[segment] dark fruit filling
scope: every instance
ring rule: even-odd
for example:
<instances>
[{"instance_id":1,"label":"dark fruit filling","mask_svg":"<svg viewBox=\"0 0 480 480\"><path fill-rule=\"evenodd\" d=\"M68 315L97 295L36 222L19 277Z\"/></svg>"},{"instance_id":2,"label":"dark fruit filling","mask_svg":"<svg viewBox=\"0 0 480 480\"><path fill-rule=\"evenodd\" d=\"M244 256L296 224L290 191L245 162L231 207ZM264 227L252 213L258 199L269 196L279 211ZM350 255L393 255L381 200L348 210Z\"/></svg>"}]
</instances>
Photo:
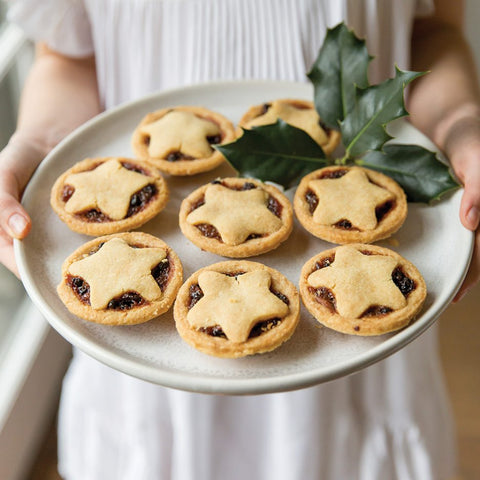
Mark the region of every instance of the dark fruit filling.
<instances>
[{"instance_id":1,"label":"dark fruit filling","mask_svg":"<svg viewBox=\"0 0 480 480\"><path fill-rule=\"evenodd\" d=\"M306 194L305 195L305 199L309 207L309 214L313 214L318 205L318 198L316 194L311 190L307 190Z\"/></svg>"},{"instance_id":2,"label":"dark fruit filling","mask_svg":"<svg viewBox=\"0 0 480 480\"><path fill-rule=\"evenodd\" d=\"M309 291L314 295L316 300L321 304L327 308L332 312L336 312L336 300L334 295L332 291L325 287L321 287L317 288L309 287Z\"/></svg>"},{"instance_id":3,"label":"dark fruit filling","mask_svg":"<svg viewBox=\"0 0 480 480\"><path fill-rule=\"evenodd\" d=\"M100 211L95 209L92 209L87 211L76 214L76 216L77 216L83 219L84 221L94 223L101 223L113 221L111 218L104 214Z\"/></svg>"},{"instance_id":4,"label":"dark fruit filling","mask_svg":"<svg viewBox=\"0 0 480 480\"><path fill-rule=\"evenodd\" d=\"M147 204L153 199L158 192L157 187L153 184L148 184L140 190L133 194L130 200L130 204L127 212L126 219L144 209Z\"/></svg>"},{"instance_id":5,"label":"dark fruit filling","mask_svg":"<svg viewBox=\"0 0 480 480\"><path fill-rule=\"evenodd\" d=\"M283 207L274 197L270 196L268 198L267 205L267 209L273 213L273 214L279 218L281 218Z\"/></svg>"},{"instance_id":6,"label":"dark fruit filling","mask_svg":"<svg viewBox=\"0 0 480 480\"><path fill-rule=\"evenodd\" d=\"M406 298L416 287L415 281L408 277L401 267L396 267L392 273L392 279L395 284L400 290Z\"/></svg>"},{"instance_id":7,"label":"dark fruit filling","mask_svg":"<svg viewBox=\"0 0 480 480\"><path fill-rule=\"evenodd\" d=\"M80 277L76 277L69 275L67 277L67 283L73 291L79 300L84 303L90 305L90 288L87 282L86 282Z\"/></svg>"},{"instance_id":8,"label":"dark fruit filling","mask_svg":"<svg viewBox=\"0 0 480 480\"><path fill-rule=\"evenodd\" d=\"M275 327L280 324L282 320L277 317L275 318L263 321L260 322L255 325L251 330L248 338L254 338L259 336L271 330Z\"/></svg>"},{"instance_id":9,"label":"dark fruit filling","mask_svg":"<svg viewBox=\"0 0 480 480\"><path fill-rule=\"evenodd\" d=\"M172 152L167 155L166 160L169 162L174 162L182 160L189 160L187 161L195 160L195 158L191 156L186 155L179 151L175 151L177 152Z\"/></svg>"},{"instance_id":10,"label":"dark fruit filling","mask_svg":"<svg viewBox=\"0 0 480 480\"><path fill-rule=\"evenodd\" d=\"M271 104L270 103L266 103L262 105L262 108L260 113L259 116L263 115L267 113L271 106Z\"/></svg>"},{"instance_id":11,"label":"dark fruit filling","mask_svg":"<svg viewBox=\"0 0 480 480\"><path fill-rule=\"evenodd\" d=\"M164 292L170 278L171 270L171 265L169 257L167 255L166 261L162 261L155 267L150 271L153 277L159 286L162 292Z\"/></svg>"},{"instance_id":12,"label":"dark fruit filling","mask_svg":"<svg viewBox=\"0 0 480 480\"><path fill-rule=\"evenodd\" d=\"M243 190L243 191L247 190L251 190L256 188L256 185L250 182L246 182L239 190ZM223 185L229 188L237 190L237 188L230 187L226 185Z\"/></svg>"},{"instance_id":13,"label":"dark fruit filling","mask_svg":"<svg viewBox=\"0 0 480 480\"><path fill-rule=\"evenodd\" d=\"M338 169L334 170L327 170L323 172L322 173L318 178L321 179L337 179L342 177L346 174L347 174L349 170L347 169Z\"/></svg>"},{"instance_id":14,"label":"dark fruit filling","mask_svg":"<svg viewBox=\"0 0 480 480\"><path fill-rule=\"evenodd\" d=\"M364 311L360 317L360 318L385 315L393 311L390 307L378 305L373 305L375 306L371 306L366 310Z\"/></svg>"},{"instance_id":15,"label":"dark fruit filling","mask_svg":"<svg viewBox=\"0 0 480 480\"><path fill-rule=\"evenodd\" d=\"M215 239L219 241L223 241L218 231L213 225L209 224L199 224L194 226L206 237Z\"/></svg>"},{"instance_id":16,"label":"dark fruit filling","mask_svg":"<svg viewBox=\"0 0 480 480\"><path fill-rule=\"evenodd\" d=\"M379 222L387 215L389 211L393 209L395 205L395 201L388 201L384 203L383 204L376 207L375 211L377 222Z\"/></svg>"},{"instance_id":17,"label":"dark fruit filling","mask_svg":"<svg viewBox=\"0 0 480 480\"><path fill-rule=\"evenodd\" d=\"M290 303L288 297L281 293L275 290L271 287L270 288L270 292L272 293L285 303L287 306Z\"/></svg>"},{"instance_id":18,"label":"dark fruit filling","mask_svg":"<svg viewBox=\"0 0 480 480\"><path fill-rule=\"evenodd\" d=\"M334 254L329 257L327 257L321 260L322 261L317 261L315 264L315 270L318 270L329 266L334 262L335 258L335 254Z\"/></svg>"},{"instance_id":19,"label":"dark fruit filling","mask_svg":"<svg viewBox=\"0 0 480 480\"><path fill-rule=\"evenodd\" d=\"M207 140L211 145L220 144L222 140L222 137L219 133L218 135L210 136L206 136Z\"/></svg>"},{"instance_id":20,"label":"dark fruit filling","mask_svg":"<svg viewBox=\"0 0 480 480\"><path fill-rule=\"evenodd\" d=\"M271 319L259 322L251 329L248 339L254 338L259 336L271 330L275 327L280 324L282 320L278 317ZM200 332L205 333L211 336L216 337L227 339L227 338L220 325L209 327L202 327L197 330Z\"/></svg>"},{"instance_id":21,"label":"dark fruit filling","mask_svg":"<svg viewBox=\"0 0 480 480\"><path fill-rule=\"evenodd\" d=\"M338 222L334 224L335 227L346 230L358 230L358 228L354 227L353 226L351 222L346 219L343 219Z\"/></svg>"},{"instance_id":22,"label":"dark fruit filling","mask_svg":"<svg viewBox=\"0 0 480 480\"><path fill-rule=\"evenodd\" d=\"M139 173L146 176L150 176L149 172L138 166L129 162L121 162L122 166L126 169L130 171L135 171L133 172Z\"/></svg>"},{"instance_id":23,"label":"dark fruit filling","mask_svg":"<svg viewBox=\"0 0 480 480\"><path fill-rule=\"evenodd\" d=\"M122 310L120 311L129 310L137 306L141 306L147 303L143 297L136 292L132 291L131 292L127 292L111 300L108 304L107 309L112 310Z\"/></svg>"},{"instance_id":24,"label":"dark fruit filling","mask_svg":"<svg viewBox=\"0 0 480 480\"><path fill-rule=\"evenodd\" d=\"M193 203L189 213L195 210L201 206L205 204L205 199L203 195L200 199L199 199L194 203Z\"/></svg>"},{"instance_id":25,"label":"dark fruit filling","mask_svg":"<svg viewBox=\"0 0 480 480\"><path fill-rule=\"evenodd\" d=\"M198 284L194 284L190 286L189 291L189 298L188 309L190 309L204 296L203 292Z\"/></svg>"},{"instance_id":26,"label":"dark fruit filling","mask_svg":"<svg viewBox=\"0 0 480 480\"><path fill-rule=\"evenodd\" d=\"M147 146L151 145L150 144L150 136L147 135L143 137L143 143Z\"/></svg>"},{"instance_id":27,"label":"dark fruit filling","mask_svg":"<svg viewBox=\"0 0 480 480\"><path fill-rule=\"evenodd\" d=\"M75 189L73 186L69 185L64 185L62 192L62 201L65 203L70 199L75 191Z\"/></svg>"},{"instance_id":28,"label":"dark fruit filling","mask_svg":"<svg viewBox=\"0 0 480 480\"><path fill-rule=\"evenodd\" d=\"M202 327L197 330L201 332L214 337L218 337L226 339L227 338L221 327L218 325L210 327Z\"/></svg>"},{"instance_id":29,"label":"dark fruit filling","mask_svg":"<svg viewBox=\"0 0 480 480\"><path fill-rule=\"evenodd\" d=\"M246 239L245 241L254 240L254 239L263 238L265 237L265 235L257 234L250 234Z\"/></svg>"}]
</instances>

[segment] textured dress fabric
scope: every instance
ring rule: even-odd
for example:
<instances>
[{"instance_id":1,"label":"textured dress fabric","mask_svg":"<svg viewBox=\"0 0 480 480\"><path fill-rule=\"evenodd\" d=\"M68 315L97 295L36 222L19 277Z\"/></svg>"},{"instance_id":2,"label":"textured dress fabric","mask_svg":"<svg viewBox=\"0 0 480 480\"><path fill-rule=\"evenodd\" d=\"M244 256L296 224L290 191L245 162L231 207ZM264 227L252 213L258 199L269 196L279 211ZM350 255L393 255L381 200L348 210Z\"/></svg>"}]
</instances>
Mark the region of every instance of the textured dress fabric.
<instances>
[{"instance_id":1,"label":"textured dress fabric","mask_svg":"<svg viewBox=\"0 0 480 480\"><path fill-rule=\"evenodd\" d=\"M65 480L218 480L222 479L331 480L441 480L453 476L455 459L452 422L443 384L434 328L400 352L356 374L318 386L292 392L242 397L195 394L155 386L115 371L76 351L64 382L59 419L59 469ZM370 79L377 82L393 74L394 63L408 69L410 35L414 17L432 12L433 0L42 0L11 0L10 19L20 24L32 39L45 42L64 54L79 57L95 53L101 99L106 109L155 91L213 80L242 79L266 79L304 81L328 29L345 19L360 37L367 37L370 52L377 57L371 64Z\"/></svg>"}]
</instances>

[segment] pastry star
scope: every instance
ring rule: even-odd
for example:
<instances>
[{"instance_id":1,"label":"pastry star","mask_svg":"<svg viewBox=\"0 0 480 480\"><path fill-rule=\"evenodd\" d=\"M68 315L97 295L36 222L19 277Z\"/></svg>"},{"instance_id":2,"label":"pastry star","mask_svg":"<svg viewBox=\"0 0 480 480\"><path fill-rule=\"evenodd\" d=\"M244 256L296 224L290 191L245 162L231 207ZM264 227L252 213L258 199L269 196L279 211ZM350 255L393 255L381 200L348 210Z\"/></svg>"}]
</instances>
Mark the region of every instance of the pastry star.
<instances>
[{"instance_id":1,"label":"pastry star","mask_svg":"<svg viewBox=\"0 0 480 480\"><path fill-rule=\"evenodd\" d=\"M139 190L152 182L152 178L142 174L125 169L117 159L111 159L93 170L69 175L64 183L73 186L75 190L72 196L65 204L66 211L70 213L77 213L93 209L98 209L113 220L119 220L126 217L132 195Z\"/></svg>"},{"instance_id":2,"label":"pastry star","mask_svg":"<svg viewBox=\"0 0 480 480\"><path fill-rule=\"evenodd\" d=\"M187 221L193 225L205 223L215 226L225 244L230 245L238 245L244 242L250 234L263 234L272 233L280 229L283 222L267 208L268 193L258 188L240 191L230 189L221 185L214 184L208 186L205 193L205 203L187 216Z\"/></svg>"},{"instance_id":3,"label":"pastry star","mask_svg":"<svg viewBox=\"0 0 480 480\"><path fill-rule=\"evenodd\" d=\"M90 285L90 304L95 310L106 308L110 300L127 292L133 291L139 293L146 301L154 301L161 297L162 291L151 274L153 268L166 258L166 251L161 248L133 248L120 238L113 238L105 243L97 252L71 264L68 270L69 274L80 277Z\"/></svg>"},{"instance_id":4,"label":"pastry star","mask_svg":"<svg viewBox=\"0 0 480 480\"><path fill-rule=\"evenodd\" d=\"M270 107L266 113L254 119L249 123L249 127L273 124L280 118L290 125L301 129L307 132L318 144L325 144L328 140L326 133L319 125L320 118L315 109L305 108L297 108L291 105L281 102L273 101Z\"/></svg>"},{"instance_id":5,"label":"pastry star","mask_svg":"<svg viewBox=\"0 0 480 480\"><path fill-rule=\"evenodd\" d=\"M339 221L345 219L351 222L352 226L362 230L373 230L377 225L377 219L375 213L376 207L394 198L393 194L387 190L371 183L365 173L361 170L353 167L343 176L337 179L324 179L312 180L308 186L318 196L318 204L313 214L313 222L322 225L333 225Z\"/></svg>"},{"instance_id":6,"label":"pastry star","mask_svg":"<svg viewBox=\"0 0 480 480\"><path fill-rule=\"evenodd\" d=\"M150 156L156 158L166 158L170 153L179 151L185 155L197 158L209 157L212 153L212 149L206 137L217 135L221 133L219 126L213 122L200 118L192 113L185 111L171 111L158 120L143 127L140 132L150 135L150 140L148 151Z\"/></svg>"},{"instance_id":7,"label":"pastry star","mask_svg":"<svg viewBox=\"0 0 480 480\"><path fill-rule=\"evenodd\" d=\"M358 318L371 306L377 305L386 306L395 310L406 306L406 300L392 279L392 273L397 265L397 261L391 257L380 255L364 255L354 248L349 246L344 246L337 249L334 262L329 266L313 272L307 279L308 284L315 288L326 287L332 290L335 295L337 311L341 316L351 318Z\"/></svg>"},{"instance_id":8,"label":"pastry star","mask_svg":"<svg viewBox=\"0 0 480 480\"><path fill-rule=\"evenodd\" d=\"M270 291L271 277L267 271L258 270L233 277L217 272L207 271L200 274L198 280L199 285L204 295L187 314L187 321L194 327L199 328L220 325L223 331L229 340L236 343L247 341L251 330L255 324L261 321L276 318L282 318L288 315L289 307Z\"/></svg>"}]
</instances>

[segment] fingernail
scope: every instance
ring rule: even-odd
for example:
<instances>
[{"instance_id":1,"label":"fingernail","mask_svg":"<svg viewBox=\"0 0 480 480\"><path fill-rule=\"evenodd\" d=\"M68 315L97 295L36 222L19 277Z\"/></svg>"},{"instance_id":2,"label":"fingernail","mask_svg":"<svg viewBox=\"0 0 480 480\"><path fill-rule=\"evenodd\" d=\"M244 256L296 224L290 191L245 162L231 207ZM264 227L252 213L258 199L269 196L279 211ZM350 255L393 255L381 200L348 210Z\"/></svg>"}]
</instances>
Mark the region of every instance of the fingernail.
<instances>
[{"instance_id":1,"label":"fingernail","mask_svg":"<svg viewBox=\"0 0 480 480\"><path fill-rule=\"evenodd\" d=\"M480 218L480 212L478 208L474 206L472 207L471 207L466 216L468 222L472 229L477 229Z\"/></svg>"},{"instance_id":2,"label":"fingernail","mask_svg":"<svg viewBox=\"0 0 480 480\"><path fill-rule=\"evenodd\" d=\"M14 235L14 236L19 237L23 234L27 226L27 222L25 218L21 215L17 213L14 213L8 220L8 226Z\"/></svg>"}]
</instances>

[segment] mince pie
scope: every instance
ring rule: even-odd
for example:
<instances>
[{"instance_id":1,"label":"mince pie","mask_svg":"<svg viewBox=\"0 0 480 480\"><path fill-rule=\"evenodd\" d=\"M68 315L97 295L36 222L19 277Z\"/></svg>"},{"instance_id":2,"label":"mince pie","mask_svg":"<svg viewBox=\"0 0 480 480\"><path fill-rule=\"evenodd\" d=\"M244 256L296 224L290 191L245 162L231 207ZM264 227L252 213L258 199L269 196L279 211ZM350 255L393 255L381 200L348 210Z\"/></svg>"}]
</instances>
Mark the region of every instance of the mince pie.
<instances>
[{"instance_id":1,"label":"mince pie","mask_svg":"<svg viewBox=\"0 0 480 480\"><path fill-rule=\"evenodd\" d=\"M301 180L294 197L294 209L297 217L304 228L314 235L329 242L341 244L350 243L368 243L387 238L401 227L407 217L407 204L405 192L394 180L378 172L360 167L331 166L311 172Z\"/></svg>"},{"instance_id":2,"label":"mince pie","mask_svg":"<svg viewBox=\"0 0 480 480\"><path fill-rule=\"evenodd\" d=\"M125 231L139 227L158 214L165 206L169 197L168 187L160 172L150 164L125 158L107 157L105 158L90 158L79 162L59 177L52 188L51 197L51 205L54 210L70 229L76 232L94 236L103 235Z\"/></svg>"},{"instance_id":3,"label":"mince pie","mask_svg":"<svg viewBox=\"0 0 480 480\"><path fill-rule=\"evenodd\" d=\"M83 319L102 324L115 325L128 325L142 323L152 319L167 311L172 306L183 277L182 264L173 250L161 240L151 235L139 232L129 232L99 237L81 246L64 261L62 268L62 280L57 289L59 296L70 312Z\"/></svg>"},{"instance_id":4,"label":"mince pie","mask_svg":"<svg viewBox=\"0 0 480 480\"><path fill-rule=\"evenodd\" d=\"M220 262L198 270L184 283L179 291L174 308L174 316L178 332L185 341L204 353L220 357L238 357L271 351L279 346L291 337L299 320L300 304L298 292L293 284L277 271L259 263L244 260Z\"/></svg>"},{"instance_id":5,"label":"mince pie","mask_svg":"<svg viewBox=\"0 0 480 480\"><path fill-rule=\"evenodd\" d=\"M351 244L324 251L307 261L302 269L299 286L302 299L306 307L315 318L324 325L339 332L365 336L378 335L397 330L408 325L420 310L426 297L426 286L422 276L414 265L392 250L368 244Z\"/></svg>"},{"instance_id":6,"label":"mince pie","mask_svg":"<svg viewBox=\"0 0 480 480\"><path fill-rule=\"evenodd\" d=\"M202 107L192 106L179 106L172 108L166 108L148 114L135 129L132 140L132 148L137 158L150 161L161 170L173 175L191 175L211 170L221 164L224 160L223 155L212 145L226 143L235 140L235 130L233 124L222 115Z\"/></svg>"},{"instance_id":7,"label":"mince pie","mask_svg":"<svg viewBox=\"0 0 480 480\"><path fill-rule=\"evenodd\" d=\"M247 129L258 126L273 124L280 118L290 125L303 130L318 144L327 155L333 152L340 142L340 132L329 128L323 123L314 107L313 102L296 99L280 99L270 102L253 106L242 116L238 126ZM241 136L241 131L237 132Z\"/></svg>"},{"instance_id":8,"label":"mince pie","mask_svg":"<svg viewBox=\"0 0 480 480\"><path fill-rule=\"evenodd\" d=\"M201 249L227 257L241 258L257 255L274 249L290 235L293 227L293 209L288 199L275 187L256 180L231 177L216 180L195 190L182 202L179 215L180 227L185 236Z\"/></svg>"}]
</instances>

